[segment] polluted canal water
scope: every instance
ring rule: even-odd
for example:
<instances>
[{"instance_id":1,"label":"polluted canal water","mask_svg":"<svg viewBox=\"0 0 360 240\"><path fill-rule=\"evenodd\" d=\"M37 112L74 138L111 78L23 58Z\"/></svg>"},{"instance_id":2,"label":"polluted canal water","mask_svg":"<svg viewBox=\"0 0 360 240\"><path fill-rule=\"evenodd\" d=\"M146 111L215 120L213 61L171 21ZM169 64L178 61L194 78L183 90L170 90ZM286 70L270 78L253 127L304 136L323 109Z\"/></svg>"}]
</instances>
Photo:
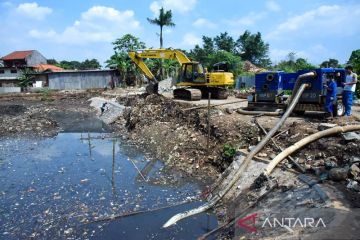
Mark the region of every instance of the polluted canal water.
<instances>
[{"instance_id":1,"label":"polluted canal water","mask_svg":"<svg viewBox=\"0 0 360 240\"><path fill-rule=\"evenodd\" d=\"M148 160L138 148L119 138L114 137L106 133L75 133L63 132L52 138L34 140L13 138L1 139L0 146L0 239L161 239L193 239L217 226L216 216L212 214L202 214L185 220L170 228L163 229L162 225L173 215L200 205L200 201L186 201L193 200L201 191L201 184L193 179L181 177L181 173L166 170L161 162L157 160ZM131 215L132 212L141 211L155 208L158 210ZM130 216L110 219L123 214ZM163 208L170 205L174 207Z\"/></svg>"}]
</instances>

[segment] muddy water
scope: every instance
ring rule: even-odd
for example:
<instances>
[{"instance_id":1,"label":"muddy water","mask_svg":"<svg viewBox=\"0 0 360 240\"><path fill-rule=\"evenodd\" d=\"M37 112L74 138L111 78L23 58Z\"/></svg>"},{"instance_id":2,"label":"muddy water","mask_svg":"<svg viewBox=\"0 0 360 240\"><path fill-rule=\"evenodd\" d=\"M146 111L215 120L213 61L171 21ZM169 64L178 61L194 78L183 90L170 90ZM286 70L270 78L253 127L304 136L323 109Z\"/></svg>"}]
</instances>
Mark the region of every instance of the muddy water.
<instances>
[{"instance_id":1,"label":"muddy water","mask_svg":"<svg viewBox=\"0 0 360 240\"><path fill-rule=\"evenodd\" d=\"M54 138L39 140L13 139L0 139L0 239L23 239L31 237L38 239L173 239L193 239L217 226L215 215L205 214L183 221L176 226L166 229L161 228L162 224L175 213L189 209L202 203L196 201L159 210L106 221L95 222L97 220L131 212L164 207L188 200L198 195L201 190L200 184L191 179L183 178L179 173L169 172L164 169L161 162L148 160L141 151L121 140L104 133L61 133Z\"/></svg>"}]
</instances>

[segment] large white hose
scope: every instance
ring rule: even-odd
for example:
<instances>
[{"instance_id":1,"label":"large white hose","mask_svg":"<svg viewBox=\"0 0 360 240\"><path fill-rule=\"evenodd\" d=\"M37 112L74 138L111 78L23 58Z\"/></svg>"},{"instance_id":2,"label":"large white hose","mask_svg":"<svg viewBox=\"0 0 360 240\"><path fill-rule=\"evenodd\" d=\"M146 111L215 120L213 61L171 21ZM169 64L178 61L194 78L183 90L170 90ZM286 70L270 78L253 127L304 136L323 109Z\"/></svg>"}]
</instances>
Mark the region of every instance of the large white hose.
<instances>
[{"instance_id":1,"label":"large white hose","mask_svg":"<svg viewBox=\"0 0 360 240\"><path fill-rule=\"evenodd\" d=\"M360 125L349 125L347 126L339 126L335 127L322 131L316 133L306 137L287 148L275 157L268 165L265 170L263 174L267 177L268 177L276 166L285 158L306 145L311 143L321 138L340 133L355 131L359 131L360 129Z\"/></svg>"}]
</instances>

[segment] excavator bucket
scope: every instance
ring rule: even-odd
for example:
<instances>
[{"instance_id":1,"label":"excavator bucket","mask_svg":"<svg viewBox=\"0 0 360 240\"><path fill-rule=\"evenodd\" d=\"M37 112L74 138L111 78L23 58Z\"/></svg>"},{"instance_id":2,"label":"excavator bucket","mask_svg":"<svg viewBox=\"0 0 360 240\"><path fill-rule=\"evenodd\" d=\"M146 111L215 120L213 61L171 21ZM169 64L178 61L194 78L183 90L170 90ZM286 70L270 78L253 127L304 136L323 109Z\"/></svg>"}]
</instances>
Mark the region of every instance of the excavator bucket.
<instances>
[{"instance_id":1,"label":"excavator bucket","mask_svg":"<svg viewBox=\"0 0 360 240\"><path fill-rule=\"evenodd\" d=\"M146 93L151 94L158 94L158 83L155 83L151 82L147 85L146 89Z\"/></svg>"}]
</instances>

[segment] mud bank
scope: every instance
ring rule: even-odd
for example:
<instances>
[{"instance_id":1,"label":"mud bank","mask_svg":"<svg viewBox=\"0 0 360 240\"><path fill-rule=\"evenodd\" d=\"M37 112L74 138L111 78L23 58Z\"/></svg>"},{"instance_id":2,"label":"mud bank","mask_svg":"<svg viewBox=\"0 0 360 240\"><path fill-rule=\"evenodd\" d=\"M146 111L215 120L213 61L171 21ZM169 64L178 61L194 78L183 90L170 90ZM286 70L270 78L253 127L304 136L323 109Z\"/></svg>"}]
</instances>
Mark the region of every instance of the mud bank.
<instances>
[{"instance_id":1,"label":"mud bank","mask_svg":"<svg viewBox=\"0 0 360 240\"><path fill-rule=\"evenodd\" d=\"M165 160L164 161L168 167L174 167L196 177L204 178L209 177L213 179L231 163L232 158L224 155L224 146L239 147L245 148L257 142L258 130L255 125L249 122L227 119L224 122L222 117L224 114L221 110L213 109L211 111L209 142L208 139L208 117L206 109L200 109L186 110L192 106L186 103L179 103L159 95L152 95L146 96L144 95L128 99L120 99L120 102L127 106L123 114L124 119L120 119L114 124L120 128L123 126L130 140L142 146L152 153L154 157Z\"/></svg>"},{"instance_id":2,"label":"mud bank","mask_svg":"<svg viewBox=\"0 0 360 240\"><path fill-rule=\"evenodd\" d=\"M86 119L91 120L92 124L97 121L97 125L102 125L106 127L100 120L96 120L96 111L89 107L88 99L92 96L97 95L97 93L80 93L82 94L65 93L61 94L57 93L56 95L48 95L46 99L41 100L40 96L34 99L31 93L29 98L28 94L17 94L16 97L1 96L0 101L0 137L26 137L31 138L56 136L58 132L70 132L74 131L78 132L82 129L85 131L98 132L99 126L86 126Z\"/></svg>"}]
</instances>

